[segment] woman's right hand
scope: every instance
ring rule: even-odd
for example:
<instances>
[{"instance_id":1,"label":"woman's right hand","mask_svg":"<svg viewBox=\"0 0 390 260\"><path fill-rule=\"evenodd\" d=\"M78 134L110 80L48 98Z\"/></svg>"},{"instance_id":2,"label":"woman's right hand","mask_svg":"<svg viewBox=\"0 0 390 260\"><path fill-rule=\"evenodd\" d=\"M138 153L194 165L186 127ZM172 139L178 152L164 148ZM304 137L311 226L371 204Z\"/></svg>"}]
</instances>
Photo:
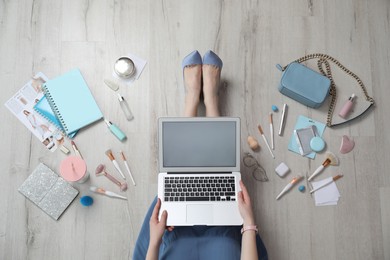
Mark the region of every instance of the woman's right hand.
<instances>
[{"instance_id":1,"label":"woman's right hand","mask_svg":"<svg viewBox=\"0 0 390 260\"><path fill-rule=\"evenodd\" d=\"M244 225L255 225L254 215L253 212L251 202L248 191L242 181L241 179L239 185L240 183L241 190L238 194L238 203L239 211L244 222Z\"/></svg>"}]
</instances>

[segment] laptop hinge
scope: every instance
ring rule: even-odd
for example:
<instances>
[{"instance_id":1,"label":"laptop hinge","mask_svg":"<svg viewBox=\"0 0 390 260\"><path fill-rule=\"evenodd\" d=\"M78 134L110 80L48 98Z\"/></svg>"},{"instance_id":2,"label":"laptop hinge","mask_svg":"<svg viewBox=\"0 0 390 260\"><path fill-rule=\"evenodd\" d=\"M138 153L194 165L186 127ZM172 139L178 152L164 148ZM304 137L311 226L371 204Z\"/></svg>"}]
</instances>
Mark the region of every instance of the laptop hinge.
<instances>
[{"instance_id":1,"label":"laptop hinge","mask_svg":"<svg viewBox=\"0 0 390 260\"><path fill-rule=\"evenodd\" d=\"M167 174L232 174L232 172L167 172Z\"/></svg>"}]
</instances>

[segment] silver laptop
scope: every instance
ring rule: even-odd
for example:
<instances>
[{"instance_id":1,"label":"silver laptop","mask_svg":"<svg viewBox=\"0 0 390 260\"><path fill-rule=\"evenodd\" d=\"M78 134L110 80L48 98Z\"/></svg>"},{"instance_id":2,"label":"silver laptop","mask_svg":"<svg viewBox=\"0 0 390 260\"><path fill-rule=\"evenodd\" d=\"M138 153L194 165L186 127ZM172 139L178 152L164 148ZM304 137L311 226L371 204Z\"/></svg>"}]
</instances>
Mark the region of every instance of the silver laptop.
<instances>
[{"instance_id":1,"label":"silver laptop","mask_svg":"<svg viewBox=\"0 0 390 260\"><path fill-rule=\"evenodd\" d=\"M158 118L159 156L158 195L162 202L160 213L167 209L168 215L167 225L172 226L209 225L241 225L243 222L238 209L237 194L240 190L239 183L241 178L240 169L240 119L227 117L213 118L198 117L192 118Z\"/></svg>"}]
</instances>

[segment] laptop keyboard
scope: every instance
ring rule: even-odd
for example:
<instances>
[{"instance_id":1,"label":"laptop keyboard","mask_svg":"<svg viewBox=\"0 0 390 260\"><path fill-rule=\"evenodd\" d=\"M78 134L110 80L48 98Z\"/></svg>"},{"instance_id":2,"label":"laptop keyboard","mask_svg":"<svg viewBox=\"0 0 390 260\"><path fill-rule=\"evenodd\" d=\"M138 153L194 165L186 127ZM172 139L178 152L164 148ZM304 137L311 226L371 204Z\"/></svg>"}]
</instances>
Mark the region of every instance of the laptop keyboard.
<instances>
[{"instance_id":1,"label":"laptop keyboard","mask_svg":"<svg viewBox=\"0 0 390 260\"><path fill-rule=\"evenodd\" d=\"M164 201L168 202L189 201L236 201L235 184L235 176L190 176L186 177L182 176L168 176L164 178Z\"/></svg>"}]
</instances>

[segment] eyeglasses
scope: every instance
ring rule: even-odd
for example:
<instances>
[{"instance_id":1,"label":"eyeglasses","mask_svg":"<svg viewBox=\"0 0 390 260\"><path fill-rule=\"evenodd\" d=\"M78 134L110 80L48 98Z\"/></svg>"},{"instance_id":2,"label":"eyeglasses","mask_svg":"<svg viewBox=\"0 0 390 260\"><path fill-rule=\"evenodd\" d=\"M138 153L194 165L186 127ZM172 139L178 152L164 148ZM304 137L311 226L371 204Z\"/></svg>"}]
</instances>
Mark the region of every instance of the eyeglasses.
<instances>
[{"instance_id":1,"label":"eyeglasses","mask_svg":"<svg viewBox=\"0 0 390 260\"><path fill-rule=\"evenodd\" d=\"M254 179L258 181L265 182L269 180L266 174L266 171L252 155L246 152L243 158L243 162L245 166L253 169L252 171L252 175Z\"/></svg>"}]
</instances>

